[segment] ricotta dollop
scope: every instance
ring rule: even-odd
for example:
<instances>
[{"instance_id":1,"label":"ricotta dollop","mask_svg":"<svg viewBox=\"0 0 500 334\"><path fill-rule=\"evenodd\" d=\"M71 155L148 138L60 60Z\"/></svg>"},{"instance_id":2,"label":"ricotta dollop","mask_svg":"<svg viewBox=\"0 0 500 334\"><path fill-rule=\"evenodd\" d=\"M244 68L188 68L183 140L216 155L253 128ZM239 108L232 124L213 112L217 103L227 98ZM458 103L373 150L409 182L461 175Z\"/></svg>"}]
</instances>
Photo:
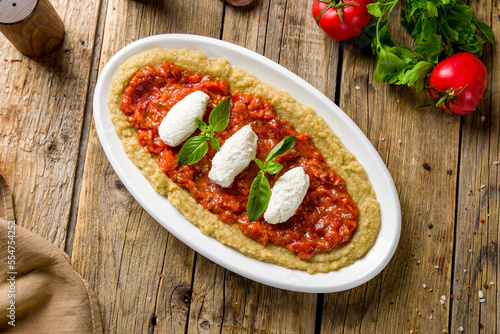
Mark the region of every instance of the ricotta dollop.
<instances>
[{"instance_id":1,"label":"ricotta dollop","mask_svg":"<svg viewBox=\"0 0 500 334\"><path fill-rule=\"evenodd\" d=\"M158 129L159 135L163 142L169 146L174 147L178 145L188 138L197 128L197 125L194 119L202 119L210 97L202 91L195 91L185 97L173 106L163 119Z\"/></svg>"},{"instance_id":2,"label":"ricotta dollop","mask_svg":"<svg viewBox=\"0 0 500 334\"><path fill-rule=\"evenodd\" d=\"M304 171L303 167L297 167L290 170L284 174L277 180L272 189L269 204L264 214L264 219L271 224L277 224L286 221L293 216L305 197L309 184L309 176Z\"/></svg>"},{"instance_id":3,"label":"ricotta dollop","mask_svg":"<svg viewBox=\"0 0 500 334\"><path fill-rule=\"evenodd\" d=\"M243 171L256 156L257 142L257 136L253 131L250 125L246 125L239 130L229 138L226 141L219 151L213 157L211 170L208 175L211 181L223 187L229 187L232 183L237 175Z\"/></svg>"}]
</instances>

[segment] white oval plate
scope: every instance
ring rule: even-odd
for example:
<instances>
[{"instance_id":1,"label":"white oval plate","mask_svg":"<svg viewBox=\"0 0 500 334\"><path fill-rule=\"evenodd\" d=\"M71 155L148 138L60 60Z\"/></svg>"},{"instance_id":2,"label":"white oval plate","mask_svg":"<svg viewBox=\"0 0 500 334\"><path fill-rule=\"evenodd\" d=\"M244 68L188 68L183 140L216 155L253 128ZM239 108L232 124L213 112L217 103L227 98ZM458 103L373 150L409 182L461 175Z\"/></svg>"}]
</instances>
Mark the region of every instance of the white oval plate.
<instances>
[{"instance_id":1,"label":"white oval plate","mask_svg":"<svg viewBox=\"0 0 500 334\"><path fill-rule=\"evenodd\" d=\"M386 167L371 143L353 121L333 102L304 80L276 63L254 52L227 42L200 36L176 34L168 34L149 37L132 43L115 54L103 69L96 86L94 100L94 116L97 132L105 152L113 168L128 190L144 209L165 228L188 246L214 262L234 272L261 283L280 288L300 292L321 293L341 291L361 285L377 275L387 264L394 253L399 240L401 227L401 216L399 199L392 179ZM260 79L288 93L299 101L313 108L317 114L321 115L349 150L353 153L364 167L374 188L381 208L382 226L375 245L364 257L351 265L336 271L311 275L304 271L287 269L280 266L262 262L248 257L208 236L203 235L199 229L185 219L166 198L158 194L124 152L111 120L107 101L112 80L120 65L133 55L152 48L190 49L203 52L209 58L227 58L231 65L239 67L255 75Z\"/></svg>"}]
</instances>

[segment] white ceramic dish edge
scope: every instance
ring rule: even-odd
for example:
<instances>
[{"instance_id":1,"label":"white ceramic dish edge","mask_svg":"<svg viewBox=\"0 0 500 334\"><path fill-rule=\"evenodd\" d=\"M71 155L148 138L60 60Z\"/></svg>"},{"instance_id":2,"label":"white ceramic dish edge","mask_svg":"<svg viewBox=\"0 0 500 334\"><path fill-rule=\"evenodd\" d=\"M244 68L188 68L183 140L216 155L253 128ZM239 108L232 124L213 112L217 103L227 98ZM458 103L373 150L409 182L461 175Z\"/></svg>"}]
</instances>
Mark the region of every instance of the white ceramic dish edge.
<instances>
[{"instance_id":1,"label":"white ceramic dish edge","mask_svg":"<svg viewBox=\"0 0 500 334\"><path fill-rule=\"evenodd\" d=\"M152 36L133 42L115 54L102 70L95 89L94 102L94 118L97 132L104 150L112 166L128 190L144 209L167 230L187 245L207 258L232 271L263 284L294 291L313 293L323 293L347 290L360 285L375 277L388 264L394 253L399 240L401 228L401 215L399 199L392 178L382 160L370 142L353 121L333 102L304 80L276 63L254 52L239 46L219 40L201 36L177 34ZM199 229L185 219L167 199L157 193L139 170L125 154L110 118L109 109L107 103L111 81L120 65L131 56L146 50L159 47L176 49L185 48L202 52L209 58L227 58L232 66L237 66L255 75L263 81L288 92L299 101L311 107L322 116L348 149L354 153L367 172L379 200L382 218L382 227L374 247L361 259L349 266L336 271L311 275L303 271L288 269L247 257L235 250L223 245L214 239L202 234Z\"/></svg>"}]
</instances>

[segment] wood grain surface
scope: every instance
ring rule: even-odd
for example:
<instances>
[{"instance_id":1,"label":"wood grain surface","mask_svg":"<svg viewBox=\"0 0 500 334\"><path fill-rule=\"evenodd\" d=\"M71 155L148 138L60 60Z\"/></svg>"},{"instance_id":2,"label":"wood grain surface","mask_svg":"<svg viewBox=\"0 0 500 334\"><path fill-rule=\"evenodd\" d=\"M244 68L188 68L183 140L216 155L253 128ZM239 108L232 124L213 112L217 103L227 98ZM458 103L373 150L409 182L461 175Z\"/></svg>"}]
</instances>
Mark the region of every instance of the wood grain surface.
<instances>
[{"instance_id":1,"label":"wood grain surface","mask_svg":"<svg viewBox=\"0 0 500 334\"><path fill-rule=\"evenodd\" d=\"M500 333L499 257L500 193L500 72L498 43L486 47L483 57L489 76L487 90L476 111L461 118L429 108L416 108L429 100L426 93L417 94L411 89L374 82L375 60L369 49L362 49L353 41L337 43L324 34L315 23L310 12L313 0L257 0L248 7L234 7L221 0L97 0L82 2L53 1L54 6L63 19L67 34L61 49L40 60L31 60L21 55L4 37L0 36L0 88L0 169L13 189L16 214L19 223L43 236L70 254L73 267L89 282L97 297L105 333L462 333ZM262 285L226 270L188 248L152 219L129 194L111 167L100 145L92 118L93 92L99 71L117 51L137 39L161 33L188 33L221 39L256 51L296 73L340 105L367 136L386 164L395 182L402 208L402 235L393 259L379 275L362 286L341 293L313 294L291 292ZM492 26L500 37L500 4L494 0L481 0L470 3L478 17ZM408 39L402 29L394 28L393 35L397 42L406 43Z\"/></svg>"},{"instance_id":2,"label":"wood grain surface","mask_svg":"<svg viewBox=\"0 0 500 334\"><path fill-rule=\"evenodd\" d=\"M64 22L68 35L60 49L44 58L36 60L27 58L14 48L6 38L0 36L0 47L2 51L0 84L2 88L0 92L0 168L7 179L13 191L17 219L21 225L43 236L64 250L71 203L85 104L85 98L88 91L88 83L99 1L76 2L51 1Z\"/></svg>"}]
</instances>

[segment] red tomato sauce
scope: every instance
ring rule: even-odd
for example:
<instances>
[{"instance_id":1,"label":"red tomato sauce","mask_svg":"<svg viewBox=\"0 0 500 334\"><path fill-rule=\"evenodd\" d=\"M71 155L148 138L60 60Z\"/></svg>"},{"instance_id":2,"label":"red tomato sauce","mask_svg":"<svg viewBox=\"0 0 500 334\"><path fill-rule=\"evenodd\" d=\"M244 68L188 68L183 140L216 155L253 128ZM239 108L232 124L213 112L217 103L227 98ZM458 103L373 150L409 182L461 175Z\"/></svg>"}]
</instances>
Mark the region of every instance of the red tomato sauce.
<instances>
[{"instance_id":1,"label":"red tomato sauce","mask_svg":"<svg viewBox=\"0 0 500 334\"><path fill-rule=\"evenodd\" d=\"M231 93L227 82L223 79L216 79L200 74L193 74L173 64L165 63L158 68L146 67L136 73L131 79L119 106L136 132L140 143L146 151L157 156L160 169L177 184L183 187L205 208L215 214L225 223L237 226L248 237L264 245L271 243L283 246L295 253L301 258L309 258L318 253L323 253L348 242L356 228L358 208L348 193L343 179L327 165L321 153L313 144L310 136L297 132L290 123L275 113L270 102L258 97L247 94ZM206 156L196 164L178 167L177 156L182 144L177 147L170 147L162 142L158 134L160 122L174 105L186 96L196 90L201 90L211 97L203 120L208 123L208 118L211 110L226 97L231 97L231 114L229 124L225 130L216 133L216 137L222 146L227 139L243 126L250 124L258 137L257 158L264 161L271 149L289 134L296 138L296 144L292 150L276 159L284 167L279 174L267 176L272 187L277 179L288 170L299 166L303 167L310 180L310 184L307 194L293 217L286 222L274 225L266 223L263 216L253 223L248 220L246 209L250 187L259 170L254 161L236 178L230 187L223 188L213 183L208 177L212 159L216 152L211 146Z\"/></svg>"}]
</instances>

